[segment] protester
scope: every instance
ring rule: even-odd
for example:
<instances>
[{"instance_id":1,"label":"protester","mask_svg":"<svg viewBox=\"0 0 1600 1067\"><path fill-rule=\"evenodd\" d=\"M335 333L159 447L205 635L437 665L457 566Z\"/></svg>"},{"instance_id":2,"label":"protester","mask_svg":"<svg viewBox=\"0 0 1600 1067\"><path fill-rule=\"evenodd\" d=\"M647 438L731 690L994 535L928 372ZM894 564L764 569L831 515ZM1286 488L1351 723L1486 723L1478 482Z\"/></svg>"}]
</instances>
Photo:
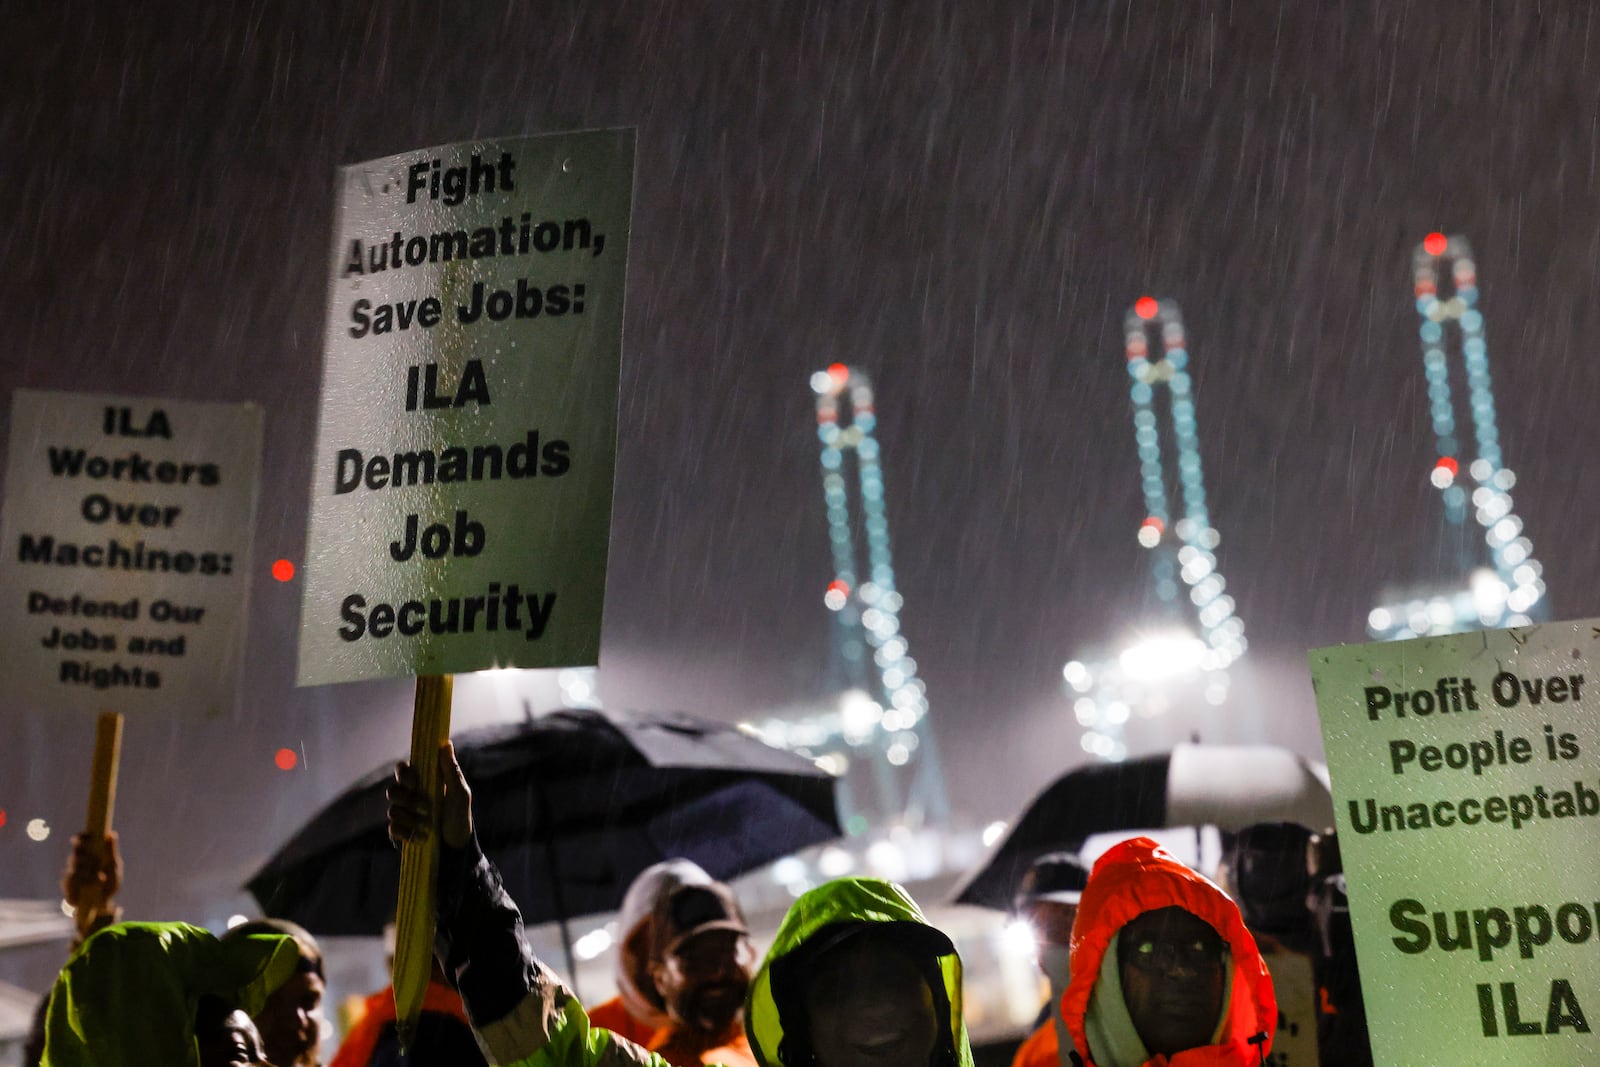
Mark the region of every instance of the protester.
<instances>
[{"instance_id":1,"label":"protester","mask_svg":"<svg viewBox=\"0 0 1600 1067\"><path fill-rule=\"evenodd\" d=\"M960 959L947 935L927 924L919 908L899 886L878 879L844 878L822 884L799 897L786 913L773 945L754 980L745 1020L762 1067L973 1067L962 1011Z\"/></svg>"},{"instance_id":2,"label":"protester","mask_svg":"<svg viewBox=\"0 0 1600 1067\"><path fill-rule=\"evenodd\" d=\"M1013 1059L1013 1067L1060 1067L1062 1046L1070 1044L1059 1004L1070 980L1070 939L1088 871L1073 852L1048 853L1035 861L1023 877L1016 896L1015 911L1032 928L1038 949L1038 964L1049 983L1050 997L1036 1030L1022 1043Z\"/></svg>"},{"instance_id":3,"label":"protester","mask_svg":"<svg viewBox=\"0 0 1600 1067\"><path fill-rule=\"evenodd\" d=\"M1250 825L1237 832L1227 850L1224 867L1225 884L1237 903L1246 926L1263 946L1268 938L1287 951L1313 956L1315 934L1313 918L1306 901L1311 887L1311 852L1315 834L1305 826L1290 822L1268 822Z\"/></svg>"},{"instance_id":4,"label":"protester","mask_svg":"<svg viewBox=\"0 0 1600 1067\"><path fill-rule=\"evenodd\" d=\"M96 933L75 953L57 979L50 996L43 1061L45 1067L217 1067L270 1063L262 1056L259 1034L250 1018L296 970L300 952L292 938L261 932L224 942L203 929L181 923L119 923Z\"/></svg>"},{"instance_id":5,"label":"protester","mask_svg":"<svg viewBox=\"0 0 1600 1067\"><path fill-rule=\"evenodd\" d=\"M648 1046L658 1031L668 1027L671 1021L651 971L653 945L650 920L660 900L684 885L708 885L712 880L706 872L689 860L679 858L652 865L639 874L626 892L618 919L623 934L619 943L616 961L616 979L618 995L588 1011L591 1025L611 1031L639 1044Z\"/></svg>"},{"instance_id":6,"label":"protester","mask_svg":"<svg viewBox=\"0 0 1600 1067\"><path fill-rule=\"evenodd\" d=\"M292 937L299 953L296 969L287 981L270 995L261 1011L254 1014L253 1020L260 1033L267 1059L276 1067L319 1067L323 998L325 990L324 965L320 948L311 934L295 923L274 919L258 919L232 928L222 936L224 941L232 941L258 934L276 934Z\"/></svg>"},{"instance_id":7,"label":"protester","mask_svg":"<svg viewBox=\"0 0 1600 1067\"><path fill-rule=\"evenodd\" d=\"M1319 1059L1322 1063L1344 1067L1372 1067L1373 1060L1348 905L1346 885L1337 838L1332 832L1318 836L1315 852L1317 859L1306 901L1317 933L1318 964L1316 973L1319 999L1318 1028Z\"/></svg>"},{"instance_id":8,"label":"protester","mask_svg":"<svg viewBox=\"0 0 1600 1067\"><path fill-rule=\"evenodd\" d=\"M329 1067L488 1067L474 1039L459 994L451 987L438 961L434 960L411 1048L402 1052L399 1040L393 987L388 987L366 998L361 1016L352 1025Z\"/></svg>"},{"instance_id":9,"label":"protester","mask_svg":"<svg viewBox=\"0 0 1600 1067\"><path fill-rule=\"evenodd\" d=\"M71 840L71 848L61 884L64 900L74 909L81 933L75 934L69 949L69 956L80 948L86 938L118 921L122 910L115 905L114 899L122 884L123 868L116 831L108 831L105 835L75 834ZM23 1067L38 1067L44 1057L45 1029L49 997L47 993L39 1002L23 1047Z\"/></svg>"},{"instance_id":10,"label":"protester","mask_svg":"<svg viewBox=\"0 0 1600 1067\"><path fill-rule=\"evenodd\" d=\"M298 925L280 920L257 920L229 930L223 940L240 941L258 933L288 936L295 942L299 956L296 972L269 996L250 1028L273 1067L318 1067L323 983L323 959L313 936ZM92 934L115 924L122 914L113 901L122 884L123 867L118 838L114 831L102 836L74 834L67 867L61 883L64 897L81 914L88 908L87 925ZM48 1001L42 1001L24 1050L24 1063L31 1066L42 1062ZM243 1039L223 1033L231 1009L215 1019L217 1039L224 1044ZM75 939L71 952L76 953L83 942Z\"/></svg>"},{"instance_id":11,"label":"protester","mask_svg":"<svg viewBox=\"0 0 1600 1067\"><path fill-rule=\"evenodd\" d=\"M840 879L805 893L790 908L769 954L751 982L744 1027L755 1059L764 1067L972 1067L961 1010L959 960L947 936L926 924L915 904L896 885L872 879ZM436 947L448 973L455 977L483 1049L492 1063L552 1067L605 1067L666 1063L631 1041L592 1027L580 1004L531 953L522 935L520 916L472 833L470 792L448 744L439 753L442 789ZM431 830L432 802L417 788L415 772L402 763L390 792L390 835L396 842L425 839Z\"/></svg>"},{"instance_id":12,"label":"protester","mask_svg":"<svg viewBox=\"0 0 1600 1067\"><path fill-rule=\"evenodd\" d=\"M263 1049L260 1033L248 1015L221 997L207 995L200 998L195 1018L195 1042L200 1064L210 1067L217 1065L236 1067L271 1066Z\"/></svg>"},{"instance_id":13,"label":"protester","mask_svg":"<svg viewBox=\"0 0 1600 1067\"><path fill-rule=\"evenodd\" d=\"M757 1067L741 1020L755 955L746 924L731 890L720 882L683 886L659 898L651 920L650 973L670 1021L646 1046L675 1067L700 1067L704 1064L720 1064L724 1067Z\"/></svg>"},{"instance_id":14,"label":"protester","mask_svg":"<svg viewBox=\"0 0 1600 1067\"><path fill-rule=\"evenodd\" d=\"M1265 1063L1278 1016L1272 981L1235 904L1217 887L1148 838L1138 837L1115 845L1095 863L1083 893L1072 939L1071 978L1061 1008L1074 1044L1074 1062L1092 1067L1254 1067Z\"/></svg>"}]
</instances>

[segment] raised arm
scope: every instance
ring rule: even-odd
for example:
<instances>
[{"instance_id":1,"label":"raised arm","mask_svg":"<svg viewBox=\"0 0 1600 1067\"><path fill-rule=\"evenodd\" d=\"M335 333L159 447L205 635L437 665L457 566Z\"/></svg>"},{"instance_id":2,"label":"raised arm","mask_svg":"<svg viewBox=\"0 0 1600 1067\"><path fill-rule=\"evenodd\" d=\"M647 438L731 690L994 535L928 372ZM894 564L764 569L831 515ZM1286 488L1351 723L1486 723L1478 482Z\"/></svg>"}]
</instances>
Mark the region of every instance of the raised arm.
<instances>
[{"instance_id":1,"label":"raised arm","mask_svg":"<svg viewBox=\"0 0 1600 1067\"><path fill-rule=\"evenodd\" d=\"M459 990L478 1040L491 1064L548 1067L668 1067L665 1061L607 1030L591 1029L581 1005L552 972L535 958L525 939L520 912L504 888L499 872L479 848L472 823L470 790L448 741L438 753L443 795L441 804L435 952ZM389 832L392 841L423 840L431 830L431 801L418 789L417 776L409 765L400 763L389 791Z\"/></svg>"}]
</instances>

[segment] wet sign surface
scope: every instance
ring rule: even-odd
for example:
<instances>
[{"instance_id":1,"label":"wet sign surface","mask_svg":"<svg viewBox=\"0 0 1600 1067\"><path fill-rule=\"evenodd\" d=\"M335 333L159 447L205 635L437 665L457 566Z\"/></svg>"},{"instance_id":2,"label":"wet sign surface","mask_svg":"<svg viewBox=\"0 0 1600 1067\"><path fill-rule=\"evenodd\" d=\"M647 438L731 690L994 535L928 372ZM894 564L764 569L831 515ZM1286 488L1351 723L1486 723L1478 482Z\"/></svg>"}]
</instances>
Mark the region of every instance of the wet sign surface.
<instances>
[{"instance_id":1,"label":"wet sign surface","mask_svg":"<svg viewBox=\"0 0 1600 1067\"><path fill-rule=\"evenodd\" d=\"M242 651L262 425L259 407L17 390L13 397L3 525L4 564L0 574L0 670L10 699L31 706L140 713L158 711L209 717L231 712Z\"/></svg>"},{"instance_id":2,"label":"wet sign surface","mask_svg":"<svg viewBox=\"0 0 1600 1067\"><path fill-rule=\"evenodd\" d=\"M344 168L333 247L322 403L314 468L298 682L310 684L492 668L594 664L598 656L610 512L634 137L631 129L452 144Z\"/></svg>"},{"instance_id":3,"label":"wet sign surface","mask_svg":"<svg viewBox=\"0 0 1600 1067\"><path fill-rule=\"evenodd\" d=\"M1310 654L1331 777L1370 1033L1377 1062L1482 1065L1600 1064L1600 920L1600 619L1408 641L1321 649Z\"/></svg>"}]
</instances>

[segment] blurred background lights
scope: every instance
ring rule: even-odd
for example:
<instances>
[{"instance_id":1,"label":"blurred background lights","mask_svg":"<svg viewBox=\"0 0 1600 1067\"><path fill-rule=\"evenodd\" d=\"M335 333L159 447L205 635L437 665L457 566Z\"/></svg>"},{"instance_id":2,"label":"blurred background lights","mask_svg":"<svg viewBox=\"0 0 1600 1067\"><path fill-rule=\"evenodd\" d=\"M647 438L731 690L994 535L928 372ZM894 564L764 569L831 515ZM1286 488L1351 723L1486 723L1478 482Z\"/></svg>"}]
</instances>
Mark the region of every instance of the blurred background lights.
<instances>
[{"instance_id":1,"label":"blurred background lights","mask_svg":"<svg viewBox=\"0 0 1600 1067\"><path fill-rule=\"evenodd\" d=\"M275 754L275 764L280 770L287 771L293 770L298 765L298 758L296 752L291 748L284 747L277 750Z\"/></svg>"},{"instance_id":2,"label":"blurred background lights","mask_svg":"<svg viewBox=\"0 0 1600 1067\"><path fill-rule=\"evenodd\" d=\"M1127 673L1138 678L1151 681L1162 680L1197 670L1206 649L1205 642L1191 634L1175 631L1144 636L1122 650L1117 660Z\"/></svg>"},{"instance_id":3,"label":"blurred background lights","mask_svg":"<svg viewBox=\"0 0 1600 1067\"><path fill-rule=\"evenodd\" d=\"M1001 943L1006 950L1020 955L1034 953L1038 951L1038 942L1033 926L1024 919L1011 919L1002 929L1000 935Z\"/></svg>"},{"instance_id":4,"label":"blurred background lights","mask_svg":"<svg viewBox=\"0 0 1600 1067\"><path fill-rule=\"evenodd\" d=\"M36 818L29 821L25 828L26 835L34 842L43 842L50 836L51 830L45 819Z\"/></svg>"},{"instance_id":5,"label":"blurred background lights","mask_svg":"<svg viewBox=\"0 0 1600 1067\"><path fill-rule=\"evenodd\" d=\"M595 959L609 949L613 943L613 936L607 927L599 927L584 934L573 942L572 951L576 959L585 961Z\"/></svg>"},{"instance_id":6,"label":"blurred background lights","mask_svg":"<svg viewBox=\"0 0 1600 1067\"><path fill-rule=\"evenodd\" d=\"M855 858L849 851L835 846L828 846L822 850L817 859L818 872L824 877L830 879L843 877L851 873L855 866Z\"/></svg>"}]
</instances>

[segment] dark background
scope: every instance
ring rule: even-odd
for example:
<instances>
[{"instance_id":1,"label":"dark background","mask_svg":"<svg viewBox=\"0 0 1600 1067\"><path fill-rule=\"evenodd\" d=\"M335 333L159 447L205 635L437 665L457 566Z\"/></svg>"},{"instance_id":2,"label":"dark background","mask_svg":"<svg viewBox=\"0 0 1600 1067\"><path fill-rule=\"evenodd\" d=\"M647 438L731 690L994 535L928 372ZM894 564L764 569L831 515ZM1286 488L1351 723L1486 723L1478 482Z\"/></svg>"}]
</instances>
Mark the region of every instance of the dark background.
<instances>
[{"instance_id":1,"label":"dark background","mask_svg":"<svg viewBox=\"0 0 1600 1067\"><path fill-rule=\"evenodd\" d=\"M1410 272L1411 249L1431 229L1466 235L1477 253L1504 451L1557 617L1597 615L1596 445L1596 184L1600 39L1589 3L1205 2L746 4L651 0L637 3L30 6L10 11L0 32L1 385L261 403L267 425L247 663L236 721L197 723L182 710L128 723L119 809L131 916L209 921L238 906L243 875L344 784L405 748L411 688L405 681L294 689L299 584L271 580L270 562L303 552L336 166L431 144L551 130L635 124L639 141L601 695L613 706L685 709L734 720L815 698L828 651L828 559L808 375L837 360L874 375L904 631L925 680L956 812L968 821L1003 817L1083 754L1059 674L1063 661L1132 623L1150 584L1134 531L1143 517L1120 337L1121 315L1144 292L1181 301L1189 330L1204 464L1222 566L1252 642L1245 683L1208 738L1273 740L1321 755L1304 650L1357 639L1380 587L1440 572L1440 520ZM0 896L49 896L81 816L93 731L90 720L8 703L0 713ZM517 713L517 697L458 706L457 724ZM280 746L304 753L294 773L273 766ZM35 817L56 830L42 845L22 832Z\"/></svg>"}]
</instances>

